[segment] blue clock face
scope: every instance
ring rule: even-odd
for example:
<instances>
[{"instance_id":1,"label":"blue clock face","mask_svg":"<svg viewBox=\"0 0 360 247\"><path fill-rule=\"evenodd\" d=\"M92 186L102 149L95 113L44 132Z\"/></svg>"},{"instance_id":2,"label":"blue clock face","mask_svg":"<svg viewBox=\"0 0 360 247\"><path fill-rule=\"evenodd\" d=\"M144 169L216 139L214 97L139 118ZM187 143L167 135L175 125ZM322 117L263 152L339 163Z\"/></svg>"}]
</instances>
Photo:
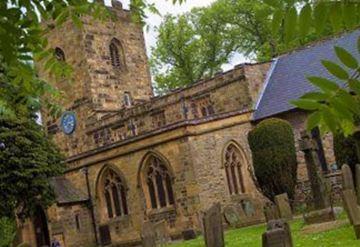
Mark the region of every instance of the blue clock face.
<instances>
[{"instance_id":1,"label":"blue clock face","mask_svg":"<svg viewBox=\"0 0 360 247\"><path fill-rule=\"evenodd\" d=\"M62 115L61 122L61 126L64 133L68 135L72 134L74 132L76 125L76 117L74 113L72 112L66 112Z\"/></svg>"}]
</instances>

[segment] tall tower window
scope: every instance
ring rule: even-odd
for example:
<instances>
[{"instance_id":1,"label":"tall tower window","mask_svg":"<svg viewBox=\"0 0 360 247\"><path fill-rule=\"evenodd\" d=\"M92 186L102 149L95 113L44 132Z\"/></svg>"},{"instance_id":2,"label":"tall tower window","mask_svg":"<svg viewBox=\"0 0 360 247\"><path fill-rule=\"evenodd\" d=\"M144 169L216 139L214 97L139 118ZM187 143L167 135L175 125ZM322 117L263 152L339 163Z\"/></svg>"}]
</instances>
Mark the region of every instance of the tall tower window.
<instances>
[{"instance_id":1,"label":"tall tower window","mask_svg":"<svg viewBox=\"0 0 360 247\"><path fill-rule=\"evenodd\" d=\"M109 46L111 62L112 66L119 69L124 67L124 56L122 47L120 41L115 38L113 38Z\"/></svg>"},{"instance_id":2,"label":"tall tower window","mask_svg":"<svg viewBox=\"0 0 360 247\"><path fill-rule=\"evenodd\" d=\"M63 50L61 48L57 47L55 49L54 55L55 54L56 59L59 61L65 62L65 54Z\"/></svg>"}]
</instances>

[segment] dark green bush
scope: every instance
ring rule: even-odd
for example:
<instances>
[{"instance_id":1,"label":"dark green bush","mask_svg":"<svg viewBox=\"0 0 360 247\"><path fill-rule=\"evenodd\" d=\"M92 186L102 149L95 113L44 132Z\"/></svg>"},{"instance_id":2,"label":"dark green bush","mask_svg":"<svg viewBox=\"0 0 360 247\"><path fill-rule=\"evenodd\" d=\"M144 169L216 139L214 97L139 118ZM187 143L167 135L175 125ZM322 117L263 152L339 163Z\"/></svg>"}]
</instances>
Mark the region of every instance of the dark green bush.
<instances>
[{"instance_id":1,"label":"dark green bush","mask_svg":"<svg viewBox=\"0 0 360 247\"><path fill-rule=\"evenodd\" d=\"M280 119L272 118L260 122L253 130L249 132L248 139L250 147L252 152L253 164L256 178L261 189L265 196L274 201L274 196L286 192L291 200L294 198L296 182L297 180L297 167L296 152L292 127L288 122Z\"/></svg>"},{"instance_id":2,"label":"dark green bush","mask_svg":"<svg viewBox=\"0 0 360 247\"><path fill-rule=\"evenodd\" d=\"M359 163L359 159L356 153L356 137L353 136L345 137L341 134L336 134L338 135L334 135L334 151L338 167L340 167L344 164L348 164L352 171L354 175L355 173L355 165Z\"/></svg>"}]
</instances>

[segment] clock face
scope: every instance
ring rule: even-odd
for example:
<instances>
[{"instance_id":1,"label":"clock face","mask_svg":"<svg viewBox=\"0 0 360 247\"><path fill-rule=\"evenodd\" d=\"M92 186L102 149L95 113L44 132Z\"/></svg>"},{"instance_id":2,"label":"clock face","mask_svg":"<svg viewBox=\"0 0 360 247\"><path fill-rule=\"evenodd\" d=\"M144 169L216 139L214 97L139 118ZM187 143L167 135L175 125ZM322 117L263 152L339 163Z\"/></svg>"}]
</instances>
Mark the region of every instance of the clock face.
<instances>
[{"instance_id":1,"label":"clock face","mask_svg":"<svg viewBox=\"0 0 360 247\"><path fill-rule=\"evenodd\" d=\"M76 125L76 117L74 113L72 112L66 112L62 115L61 122L61 126L64 133L68 135L72 134L74 132Z\"/></svg>"}]
</instances>

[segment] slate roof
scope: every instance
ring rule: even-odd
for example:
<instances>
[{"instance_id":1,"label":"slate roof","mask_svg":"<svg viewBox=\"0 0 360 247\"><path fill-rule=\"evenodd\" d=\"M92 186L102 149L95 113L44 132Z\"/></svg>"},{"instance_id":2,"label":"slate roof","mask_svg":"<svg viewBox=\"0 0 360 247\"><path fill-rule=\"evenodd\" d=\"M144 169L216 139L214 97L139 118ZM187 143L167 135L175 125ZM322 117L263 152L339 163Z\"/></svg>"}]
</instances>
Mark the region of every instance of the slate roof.
<instances>
[{"instance_id":1,"label":"slate roof","mask_svg":"<svg viewBox=\"0 0 360 247\"><path fill-rule=\"evenodd\" d=\"M335 44L344 48L360 59L360 55L357 51L357 40L360 35L360 29L338 37L323 41L312 46L276 58L273 62L273 68L269 71L267 80L264 84L264 88L255 109L254 120L258 120L295 109L296 107L290 104L289 101L300 97L305 93L316 90L306 79L307 76L322 76L330 79L334 79L321 64L321 60L325 59L333 61L338 61L334 51Z\"/></svg>"},{"instance_id":2,"label":"slate roof","mask_svg":"<svg viewBox=\"0 0 360 247\"><path fill-rule=\"evenodd\" d=\"M57 178L52 178L49 183L53 186L56 197L56 202L59 204L77 203L82 202L86 202L88 198L85 192L82 191L75 188L73 184L67 179L63 177L55 177Z\"/></svg>"}]
</instances>

